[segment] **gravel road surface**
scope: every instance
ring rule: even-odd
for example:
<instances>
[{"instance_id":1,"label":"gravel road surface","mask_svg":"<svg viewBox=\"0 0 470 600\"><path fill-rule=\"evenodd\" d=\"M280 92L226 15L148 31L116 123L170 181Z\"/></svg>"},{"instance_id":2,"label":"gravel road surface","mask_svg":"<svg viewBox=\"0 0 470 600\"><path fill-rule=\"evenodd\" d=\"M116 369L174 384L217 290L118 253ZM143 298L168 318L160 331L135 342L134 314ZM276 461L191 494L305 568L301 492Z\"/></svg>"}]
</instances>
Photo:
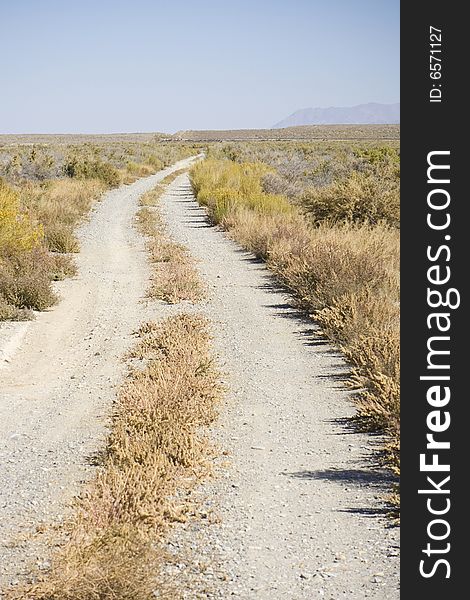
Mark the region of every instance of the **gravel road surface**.
<instances>
[{"instance_id":1,"label":"gravel road surface","mask_svg":"<svg viewBox=\"0 0 470 600\"><path fill-rule=\"evenodd\" d=\"M216 463L217 476L197 490L203 517L175 527L166 547L177 559L166 566L167 575L183 583L183 598L238 598L268 600L326 598L398 600L398 532L382 514L382 498L387 489L387 475L370 468L372 437L352 431L344 421L354 410L341 381L348 369L338 354L319 335L312 323L304 320L291 306L287 295L275 283L265 266L208 223L204 212L194 200L187 175L178 176L162 199L162 211L174 239L186 245L198 262L198 268L211 293L202 309L212 322L215 347L226 375L230 393L214 432L215 441L229 453Z\"/></svg>"},{"instance_id":2,"label":"gravel road surface","mask_svg":"<svg viewBox=\"0 0 470 600\"><path fill-rule=\"evenodd\" d=\"M28 541L32 533L43 523L59 520L81 482L91 475L90 457L98 450L106 432L106 424L123 370L122 356L132 342L132 333L149 315L150 308L143 301L150 274L142 238L132 226L139 196L153 187L166 175L191 163L190 158L149 177L105 194L79 232L81 251L77 258L79 275L56 286L62 301L48 312L38 314L36 320L29 323L0 325L0 590L29 570L31 563L46 568L47 562L37 541Z\"/></svg>"}]
</instances>

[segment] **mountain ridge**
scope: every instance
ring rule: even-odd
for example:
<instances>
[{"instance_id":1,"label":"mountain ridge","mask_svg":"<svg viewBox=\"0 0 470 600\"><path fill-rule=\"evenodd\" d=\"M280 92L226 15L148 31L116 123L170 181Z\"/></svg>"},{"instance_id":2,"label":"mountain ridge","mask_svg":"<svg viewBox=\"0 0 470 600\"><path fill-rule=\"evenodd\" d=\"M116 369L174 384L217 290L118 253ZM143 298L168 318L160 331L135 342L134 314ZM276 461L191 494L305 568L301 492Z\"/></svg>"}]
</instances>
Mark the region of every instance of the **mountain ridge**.
<instances>
[{"instance_id":1,"label":"mountain ridge","mask_svg":"<svg viewBox=\"0 0 470 600\"><path fill-rule=\"evenodd\" d=\"M305 108L297 110L271 127L274 129L279 129L288 127L305 125L356 124L398 124L400 121L400 103L384 104L372 102L348 107L327 107Z\"/></svg>"}]
</instances>

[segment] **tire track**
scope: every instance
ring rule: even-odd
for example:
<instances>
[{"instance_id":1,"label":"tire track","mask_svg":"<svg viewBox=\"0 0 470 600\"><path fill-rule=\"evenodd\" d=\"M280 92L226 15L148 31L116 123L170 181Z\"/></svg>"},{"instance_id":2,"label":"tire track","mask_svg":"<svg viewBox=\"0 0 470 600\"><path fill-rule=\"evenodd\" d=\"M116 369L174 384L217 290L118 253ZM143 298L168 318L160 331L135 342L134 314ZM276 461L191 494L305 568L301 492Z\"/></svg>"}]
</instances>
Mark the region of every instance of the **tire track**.
<instances>
[{"instance_id":1,"label":"tire track","mask_svg":"<svg viewBox=\"0 0 470 600\"><path fill-rule=\"evenodd\" d=\"M178 177L161 200L162 212L173 238L187 247L198 262L199 269L211 292L203 310L213 324L214 343L227 374L230 396L213 436L231 457L217 462L218 476L198 490L204 516L215 514L215 518L198 519L174 530L166 548L179 558L166 566L166 574L181 583L183 598L226 598L232 595L248 600L329 598L396 600L399 596L398 532L381 515L380 495L387 490L387 474L371 471L371 437L349 430L343 421L355 411L341 382L347 367L336 351L320 337L313 324L296 313L284 291L278 288L266 267L207 223L205 212L194 200L187 174Z\"/></svg>"}]
</instances>

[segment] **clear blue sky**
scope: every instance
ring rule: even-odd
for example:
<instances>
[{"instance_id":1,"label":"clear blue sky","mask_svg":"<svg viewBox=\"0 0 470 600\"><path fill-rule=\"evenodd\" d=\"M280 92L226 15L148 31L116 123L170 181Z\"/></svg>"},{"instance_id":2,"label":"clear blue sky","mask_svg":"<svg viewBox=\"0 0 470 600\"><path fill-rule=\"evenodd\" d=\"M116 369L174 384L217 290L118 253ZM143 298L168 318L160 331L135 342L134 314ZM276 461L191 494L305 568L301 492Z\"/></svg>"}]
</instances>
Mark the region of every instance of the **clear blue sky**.
<instances>
[{"instance_id":1,"label":"clear blue sky","mask_svg":"<svg viewBox=\"0 0 470 600\"><path fill-rule=\"evenodd\" d=\"M205 129L269 127L299 108L323 106L347 106L371 101L389 103L399 101L399 0L17 0L0 0L0 133L160 131L172 132L182 129Z\"/></svg>"}]
</instances>

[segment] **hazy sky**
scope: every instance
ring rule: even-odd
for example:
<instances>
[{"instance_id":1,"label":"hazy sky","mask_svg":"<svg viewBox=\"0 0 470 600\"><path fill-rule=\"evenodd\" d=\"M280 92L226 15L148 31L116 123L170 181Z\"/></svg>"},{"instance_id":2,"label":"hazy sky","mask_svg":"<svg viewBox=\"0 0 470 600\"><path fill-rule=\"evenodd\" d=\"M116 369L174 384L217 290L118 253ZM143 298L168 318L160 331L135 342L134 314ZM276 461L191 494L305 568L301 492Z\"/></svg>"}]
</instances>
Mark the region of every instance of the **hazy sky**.
<instances>
[{"instance_id":1,"label":"hazy sky","mask_svg":"<svg viewBox=\"0 0 470 600\"><path fill-rule=\"evenodd\" d=\"M0 133L66 132L175 131L182 129L269 127L299 108L323 106L347 106L371 101L389 103L399 101L399 0L73 0L0 0Z\"/></svg>"}]
</instances>

